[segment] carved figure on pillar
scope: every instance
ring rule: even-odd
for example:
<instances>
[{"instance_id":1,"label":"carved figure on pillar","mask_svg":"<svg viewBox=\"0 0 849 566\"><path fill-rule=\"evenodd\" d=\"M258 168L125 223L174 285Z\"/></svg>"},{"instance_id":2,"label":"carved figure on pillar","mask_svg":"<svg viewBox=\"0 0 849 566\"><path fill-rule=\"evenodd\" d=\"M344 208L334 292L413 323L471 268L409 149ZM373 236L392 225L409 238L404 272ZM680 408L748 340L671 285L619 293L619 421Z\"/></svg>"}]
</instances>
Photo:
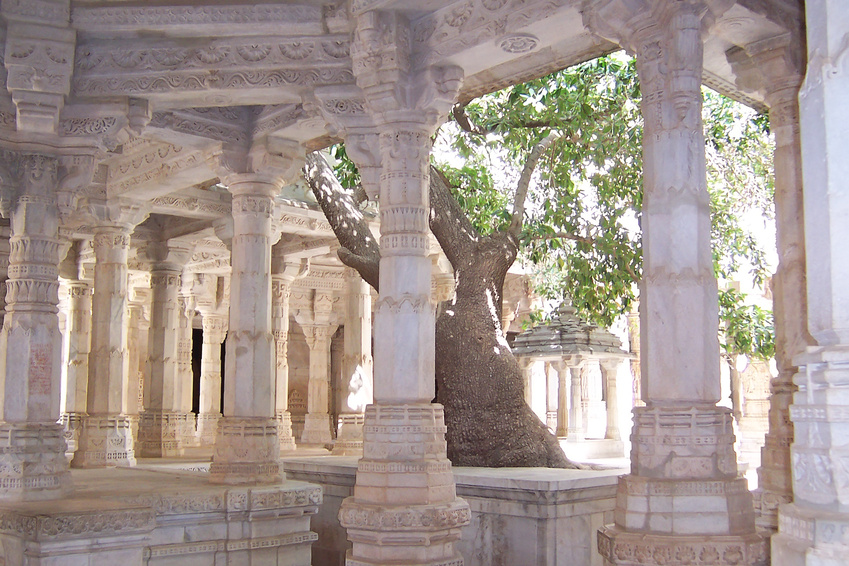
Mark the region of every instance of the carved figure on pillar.
<instances>
[{"instance_id":1,"label":"carved figure on pillar","mask_svg":"<svg viewBox=\"0 0 849 566\"><path fill-rule=\"evenodd\" d=\"M701 114L701 84L704 34L733 2L726 0L697 0L682 2L643 0L626 6L612 0L586 0L583 4L584 23L597 34L620 43L636 55L642 93L644 193L643 202L643 277L640 289L640 320L643 398L647 406L635 408L630 474L620 479L614 523L599 531L599 551L608 564L661 563L665 554L655 549L670 548L696 556L714 555L713 564L766 564L768 547L755 529L753 504L744 478L738 477L731 412L716 405L720 395L717 286L713 271L709 229L710 225Z\"/></svg>"}]
</instances>

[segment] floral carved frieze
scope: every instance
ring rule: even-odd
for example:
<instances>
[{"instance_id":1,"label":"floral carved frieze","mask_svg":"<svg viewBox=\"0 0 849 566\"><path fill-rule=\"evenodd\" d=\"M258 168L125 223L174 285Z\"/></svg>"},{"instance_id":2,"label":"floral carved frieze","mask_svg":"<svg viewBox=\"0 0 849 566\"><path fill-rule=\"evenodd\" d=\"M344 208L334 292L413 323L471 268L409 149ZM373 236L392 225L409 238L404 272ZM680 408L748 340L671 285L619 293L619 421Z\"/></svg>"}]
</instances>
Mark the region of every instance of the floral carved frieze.
<instances>
[{"instance_id":1,"label":"floral carved frieze","mask_svg":"<svg viewBox=\"0 0 849 566\"><path fill-rule=\"evenodd\" d=\"M155 515L152 509L142 508L126 509L100 510L89 512L32 516L8 510L0 515L0 531L22 535L31 540L51 540L149 532L155 527Z\"/></svg>"},{"instance_id":2,"label":"floral carved frieze","mask_svg":"<svg viewBox=\"0 0 849 566\"><path fill-rule=\"evenodd\" d=\"M124 44L109 42L91 43L79 46L76 51L74 84L77 95L144 94L213 89L236 89L250 87L271 88L285 86L305 86L353 83L348 42L343 36L289 38L259 37L216 39L199 38L186 45L186 41Z\"/></svg>"}]
</instances>

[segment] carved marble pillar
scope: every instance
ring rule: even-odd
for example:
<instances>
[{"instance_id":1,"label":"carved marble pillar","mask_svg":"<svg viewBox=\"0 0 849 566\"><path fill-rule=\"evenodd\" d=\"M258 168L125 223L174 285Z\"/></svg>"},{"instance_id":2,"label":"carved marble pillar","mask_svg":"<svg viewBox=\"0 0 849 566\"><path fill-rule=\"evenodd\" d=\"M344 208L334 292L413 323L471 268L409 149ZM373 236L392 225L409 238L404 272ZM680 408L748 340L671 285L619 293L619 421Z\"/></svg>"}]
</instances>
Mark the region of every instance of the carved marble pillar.
<instances>
[{"instance_id":1,"label":"carved marble pillar","mask_svg":"<svg viewBox=\"0 0 849 566\"><path fill-rule=\"evenodd\" d=\"M583 394L582 382L587 371L587 365L586 361L576 360L570 364L569 369L571 377L571 393L570 391L571 403L569 413L567 436L570 441L578 441L584 439L583 399Z\"/></svg>"},{"instance_id":2,"label":"carved marble pillar","mask_svg":"<svg viewBox=\"0 0 849 566\"><path fill-rule=\"evenodd\" d=\"M617 375L621 361L618 359L605 359L600 361L600 366L605 393L606 413L606 420L605 439L617 441L621 440L619 425L618 402Z\"/></svg>"},{"instance_id":3,"label":"carved marble pillar","mask_svg":"<svg viewBox=\"0 0 849 566\"><path fill-rule=\"evenodd\" d=\"M301 268L300 264L287 263L283 257L278 257L273 248L272 269L272 325L275 342L276 398L275 413L278 425L278 435L280 452L296 450L296 445L292 430L291 414L288 409L289 381L288 348L288 339L290 323L290 313L289 304L293 280L299 273L304 274L306 270Z\"/></svg>"},{"instance_id":4,"label":"carved marble pillar","mask_svg":"<svg viewBox=\"0 0 849 566\"><path fill-rule=\"evenodd\" d=\"M143 398L143 389L145 370L147 364L150 321L146 313L148 304L136 293L136 297L128 302L128 316L129 320L128 337L129 364L128 393L128 416L130 417L135 441L137 442L138 436L139 418L144 409Z\"/></svg>"},{"instance_id":5,"label":"carved marble pillar","mask_svg":"<svg viewBox=\"0 0 849 566\"><path fill-rule=\"evenodd\" d=\"M11 230L9 226L0 226L0 327L1 329L5 314L6 298L6 282L8 275Z\"/></svg>"},{"instance_id":6,"label":"carved marble pillar","mask_svg":"<svg viewBox=\"0 0 849 566\"><path fill-rule=\"evenodd\" d=\"M193 333L193 321L195 314L195 308L194 301L191 295L191 284L194 276L184 272L181 277L181 287L179 295L179 302L178 317L179 321L178 344L178 362L177 366L180 395L180 427L181 444L186 447L197 445L196 415L192 412L193 390L194 381L192 367Z\"/></svg>"},{"instance_id":7,"label":"carved marble pillar","mask_svg":"<svg viewBox=\"0 0 849 566\"><path fill-rule=\"evenodd\" d=\"M552 362L545 362L544 366L544 370L546 385L546 426L554 433L557 429L557 413L558 391L557 387L559 381L553 366Z\"/></svg>"},{"instance_id":8,"label":"carved marble pillar","mask_svg":"<svg viewBox=\"0 0 849 566\"><path fill-rule=\"evenodd\" d=\"M165 457L183 455L180 424L186 420L182 412L182 395L178 378L179 336L179 295L183 266L190 257L191 249L187 244L175 242L151 242L145 251L151 262L151 316L148 343L149 354L148 377L144 390L144 412L140 415L137 451L141 457Z\"/></svg>"},{"instance_id":9,"label":"carved marble pillar","mask_svg":"<svg viewBox=\"0 0 849 566\"><path fill-rule=\"evenodd\" d=\"M569 385L567 379L569 375L569 370L567 364L563 361L559 361L553 364L557 374L557 381L558 385L557 390L557 417L556 436L560 438L567 437L568 433L569 414L568 397L568 389Z\"/></svg>"},{"instance_id":10,"label":"carved marble pillar","mask_svg":"<svg viewBox=\"0 0 849 566\"><path fill-rule=\"evenodd\" d=\"M137 207L128 207L119 211L112 210L105 212L103 220L111 221L96 227L92 243L95 254L94 287L92 310L91 352L89 356L89 374L87 394L87 413L80 430L79 445L71 463L72 467L134 466L136 462L132 428L128 412L129 376L127 298L128 254L131 234L135 225L147 215Z\"/></svg>"},{"instance_id":11,"label":"carved marble pillar","mask_svg":"<svg viewBox=\"0 0 849 566\"><path fill-rule=\"evenodd\" d=\"M251 173L227 176L226 183L232 195L233 236L231 246L231 268L229 329L226 345L226 374L223 417L219 422L209 480L214 483L233 484L276 481L280 479L278 459L279 445L275 415L276 376L274 369L275 348L271 320L271 248L273 241L272 215L274 207L274 196L279 192L282 180Z\"/></svg>"},{"instance_id":12,"label":"carved marble pillar","mask_svg":"<svg viewBox=\"0 0 849 566\"><path fill-rule=\"evenodd\" d=\"M307 407L304 426L300 441L301 445L325 446L332 442L331 422L328 412L330 377L330 353L331 339L336 329L337 325L328 323L322 324L301 324L310 353ZM320 299L317 295L316 302Z\"/></svg>"},{"instance_id":13,"label":"carved marble pillar","mask_svg":"<svg viewBox=\"0 0 849 566\"><path fill-rule=\"evenodd\" d=\"M776 362L778 374L770 383L769 427L761 453L761 466L758 470L759 482L758 526L774 531L778 526L778 505L793 501L790 448L793 441L794 432L789 409L796 388L792 378L798 371L794 358L813 342L807 330L807 298L806 293L804 215L798 93L802 78L804 59L800 40L788 34L729 51L728 57L741 88L762 91L769 107L770 125L775 137L774 166L775 182L776 240L779 264L772 280L773 308L776 337Z\"/></svg>"},{"instance_id":14,"label":"carved marble pillar","mask_svg":"<svg viewBox=\"0 0 849 566\"><path fill-rule=\"evenodd\" d=\"M806 16L808 61L806 75L799 92L803 184L804 236L807 271L807 328L815 342L793 358L791 363L799 367L793 381L798 387L789 410L796 434L791 450L793 489L793 502L779 506L778 533L772 537L773 565L828 565L845 563L849 552L849 370L849 289L846 284L849 262L846 250L849 233L846 211L849 206L849 161L846 157L849 116L846 111L849 93L849 79L845 64L849 26L845 3L833 0L806 1ZM789 301L797 296L801 275L790 271L782 283L787 294L781 308L790 308ZM793 325L784 337L788 354L794 353L793 347L804 346L804 337ZM801 235L787 207L778 225L790 230L800 246ZM791 208L798 195L791 176L787 206ZM776 169L776 210L779 215L778 173ZM798 260L801 250L792 249L791 261ZM788 311L782 315L785 321L797 311ZM792 115L785 124L788 129L793 127Z\"/></svg>"},{"instance_id":15,"label":"carved marble pillar","mask_svg":"<svg viewBox=\"0 0 849 566\"><path fill-rule=\"evenodd\" d=\"M214 445L218 424L221 417L220 409L221 391L221 346L226 338L228 321L225 314L218 314L207 311L201 311L203 328L203 336L199 401L199 413L197 417L197 444L205 447Z\"/></svg>"},{"instance_id":16,"label":"carved marble pillar","mask_svg":"<svg viewBox=\"0 0 849 566\"><path fill-rule=\"evenodd\" d=\"M613 524L599 530L599 551L608 564L657 564L709 558L712 564L766 564L768 546L755 529L753 503L744 478L738 477L731 412L716 405L720 397L717 288L712 265L709 198L706 188L704 146L701 117L702 38L716 19L733 3L723 0L695 0L684 2L645 0L626 5L612 0L586 0L583 5L584 22L593 32L617 41L636 54L642 94L641 108L644 119L643 156L643 277L640 290L643 398L647 406L634 409L630 474L620 479Z\"/></svg>"},{"instance_id":17,"label":"carved marble pillar","mask_svg":"<svg viewBox=\"0 0 849 566\"><path fill-rule=\"evenodd\" d=\"M336 455L361 455L363 448L363 430L365 407L373 402L373 361L371 353L372 335L371 287L353 270L348 269L346 273L347 286L346 303L346 315L344 327L343 388L342 410L339 417L337 438L332 453Z\"/></svg>"},{"instance_id":18,"label":"carved marble pillar","mask_svg":"<svg viewBox=\"0 0 849 566\"><path fill-rule=\"evenodd\" d=\"M81 424L86 413L91 320L91 286L87 281L75 280L68 284L69 293L67 330L68 336L68 352L65 395L62 421L65 428L65 438L68 445L67 452L71 454L77 450Z\"/></svg>"},{"instance_id":19,"label":"carved marble pillar","mask_svg":"<svg viewBox=\"0 0 849 566\"><path fill-rule=\"evenodd\" d=\"M47 499L62 496L70 489L71 481L65 454L63 427L57 423L60 416L60 386L62 341L58 326L58 264L67 249L66 244L59 236L59 217L56 194L57 182L57 158L39 154L12 154L3 152L0 156L4 179L13 179L17 193L10 207L11 231L5 319L0 338L0 402L3 412L0 428L0 499L11 500Z\"/></svg>"},{"instance_id":20,"label":"carved marble pillar","mask_svg":"<svg viewBox=\"0 0 849 566\"><path fill-rule=\"evenodd\" d=\"M377 125L382 169L379 182L381 231L380 296L375 309L374 403L366 408L363 458L359 461L353 496L343 501L339 517L354 547L348 553L347 564L368 565L401 564L411 565L463 564L463 560L453 544L460 536L460 528L471 521L468 504L457 497L450 462L446 457L445 428L442 406L430 403L434 395L435 308L431 298L431 261L429 257L428 199L430 136L453 103L463 75L458 68L430 68L414 72L410 67L410 24L403 13L369 12L357 14L357 25L351 50L355 76Z\"/></svg>"}]
</instances>

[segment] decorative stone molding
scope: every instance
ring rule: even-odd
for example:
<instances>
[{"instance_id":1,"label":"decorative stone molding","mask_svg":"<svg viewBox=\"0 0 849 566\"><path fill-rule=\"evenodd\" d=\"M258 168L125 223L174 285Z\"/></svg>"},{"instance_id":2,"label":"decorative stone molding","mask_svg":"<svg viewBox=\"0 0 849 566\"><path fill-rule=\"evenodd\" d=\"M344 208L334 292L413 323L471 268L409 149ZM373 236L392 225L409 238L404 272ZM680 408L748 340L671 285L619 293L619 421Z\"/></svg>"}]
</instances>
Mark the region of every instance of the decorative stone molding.
<instances>
[{"instance_id":1,"label":"decorative stone molding","mask_svg":"<svg viewBox=\"0 0 849 566\"><path fill-rule=\"evenodd\" d=\"M66 446L62 426L58 424L14 423L0 423L0 498L7 500L33 500L54 498L68 492L71 487L71 480L65 453Z\"/></svg>"},{"instance_id":2,"label":"decorative stone molding","mask_svg":"<svg viewBox=\"0 0 849 566\"><path fill-rule=\"evenodd\" d=\"M210 468L210 483L231 484L273 483L280 480L279 455L279 443L276 420L258 417L248 418L240 418L227 416L220 421L216 438L213 462Z\"/></svg>"},{"instance_id":3,"label":"decorative stone molding","mask_svg":"<svg viewBox=\"0 0 849 566\"><path fill-rule=\"evenodd\" d=\"M674 541L667 537L662 537L641 533L628 533L620 532L614 537L608 532L599 532L598 541L599 552L607 565L636 566L642 564L689 564L703 566L768 565L769 549L765 541L757 535L750 535L744 538L734 537L706 537L702 536L676 537Z\"/></svg>"},{"instance_id":4,"label":"decorative stone molding","mask_svg":"<svg viewBox=\"0 0 849 566\"><path fill-rule=\"evenodd\" d=\"M21 535L32 541L48 541L82 539L100 536L144 534L153 530L156 517L152 509L98 509L84 512L60 512L48 515L38 514L30 514L23 510L7 511L0 512L0 531L7 533Z\"/></svg>"}]
</instances>

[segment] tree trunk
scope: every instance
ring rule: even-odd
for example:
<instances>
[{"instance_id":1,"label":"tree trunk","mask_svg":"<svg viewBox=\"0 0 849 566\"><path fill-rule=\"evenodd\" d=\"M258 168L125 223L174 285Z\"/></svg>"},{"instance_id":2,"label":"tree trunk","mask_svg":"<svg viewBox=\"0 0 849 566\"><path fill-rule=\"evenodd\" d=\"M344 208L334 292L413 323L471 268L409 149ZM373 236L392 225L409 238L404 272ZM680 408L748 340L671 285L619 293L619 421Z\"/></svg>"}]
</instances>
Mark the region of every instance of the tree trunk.
<instances>
[{"instance_id":1,"label":"tree trunk","mask_svg":"<svg viewBox=\"0 0 849 566\"><path fill-rule=\"evenodd\" d=\"M516 256L519 241L510 233L497 233L487 237L481 237L471 225L450 192L445 178L432 167L431 172L431 228L455 270L456 295L453 301L442 304L436 323L436 352L435 367L438 402L443 403L447 428L448 457L454 465L492 467L521 466L576 467L565 456L556 438L538 418L524 401L521 370L506 341L501 326L501 304L504 279ZM311 154L305 167L306 176L340 242L347 250L338 254L343 262L361 273L375 287L379 255L368 242L350 243L354 237L374 238L357 222L352 222L351 212L354 208L352 193L329 180L327 164L319 154Z\"/></svg>"}]
</instances>

